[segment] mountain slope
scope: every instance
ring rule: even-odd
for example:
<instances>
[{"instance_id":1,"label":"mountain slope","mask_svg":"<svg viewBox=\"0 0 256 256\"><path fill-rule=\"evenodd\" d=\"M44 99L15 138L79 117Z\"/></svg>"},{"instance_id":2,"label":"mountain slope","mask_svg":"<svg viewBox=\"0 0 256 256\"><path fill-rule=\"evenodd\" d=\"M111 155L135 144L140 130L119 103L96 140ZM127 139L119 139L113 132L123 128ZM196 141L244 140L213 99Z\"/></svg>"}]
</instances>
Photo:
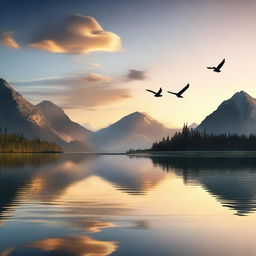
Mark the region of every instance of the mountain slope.
<instances>
[{"instance_id":1,"label":"mountain slope","mask_svg":"<svg viewBox=\"0 0 256 256\"><path fill-rule=\"evenodd\" d=\"M23 96L18 93L4 80L0 78L0 126L7 129L9 133L22 133L29 138L38 137L49 140L54 141L59 140L67 141L70 139L58 135L57 131L50 127L46 119L41 111L35 106L24 99Z\"/></svg>"},{"instance_id":2,"label":"mountain slope","mask_svg":"<svg viewBox=\"0 0 256 256\"><path fill-rule=\"evenodd\" d=\"M138 112L133 113L128 115L111 125L94 133L92 140L93 142L100 151L109 152L124 152L131 148L147 148L151 147L152 143L160 139L165 136L170 135L176 131L171 129L167 128L157 121L152 118L147 114Z\"/></svg>"},{"instance_id":3,"label":"mountain slope","mask_svg":"<svg viewBox=\"0 0 256 256\"><path fill-rule=\"evenodd\" d=\"M205 130L208 133L220 134L223 133L232 133L243 134L248 135L252 133L256 133L256 99L252 97L244 91L241 91L236 93L229 99L220 104L220 106L212 113L205 118L197 128L198 130L203 131Z\"/></svg>"},{"instance_id":4,"label":"mountain slope","mask_svg":"<svg viewBox=\"0 0 256 256\"><path fill-rule=\"evenodd\" d=\"M36 106L30 103L26 100L7 83L4 79L0 79L0 126L2 129L7 128L8 133L18 134L23 133L25 137L30 138L38 137L46 140L55 142L60 145L64 149L80 151L88 148L85 142L91 132L79 125L71 121L65 114L63 110L52 103L48 102L42 102ZM82 139L84 143L77 142L78 137Z\"/></svg>"},{"instance_id":5,"label":"mountain slope","mask_svg":"<svg viewBox=\"0 0 256 256\"><path fill-rule=\"evenodd\" d=\"M43 101L35 106L39 108L46 118L48 122L57 132L61 134L65 134L69 136L74 140L80 140L84 141L88 139L92 132L91 131L72 121L65 113L62 108L59 107L53 103L49 101Z\"/></svg>"}]
</instances>

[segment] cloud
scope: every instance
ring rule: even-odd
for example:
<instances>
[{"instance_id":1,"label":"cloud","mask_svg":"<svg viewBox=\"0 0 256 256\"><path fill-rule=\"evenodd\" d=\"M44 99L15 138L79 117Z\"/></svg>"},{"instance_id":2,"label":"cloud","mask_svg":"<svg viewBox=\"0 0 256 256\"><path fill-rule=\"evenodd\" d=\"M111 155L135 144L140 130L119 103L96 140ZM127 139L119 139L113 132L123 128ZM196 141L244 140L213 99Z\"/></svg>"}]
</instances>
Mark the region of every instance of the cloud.
<instances>
[{"instance_id":1,"label":"cloud","mask_svg":"<svg viewBox=\"0 0 256 256\"><path fill-rule=\"evenodd\" d=\"M140 71L132 69L131 69L126 76L127 79L130 80L144 80L146 79L146 75L145 73L147 72L143 71Z\"/></svg>"},{"instance_id":2,"label":"cloud","mask_svg":"<svg viewBox=\"0 0 256 256\"><path fill-rule=\"evenodd\" d=\"M84 223L80 223L80 225L84 225L87 231L94 233L99 232L104 228L111 228L116 226L115 224L111 222L97 221L85 221Z\"/></svg>"},{"instance_id":3,"label":"cloud","mask_svg":"<svg viewBox=\"0 0 256 256\"><path fill-rule=\"evenodd\" d=\"M8 31L6 32L4 32L0 33L0 44L1 44L6 47L16 49L20 49L20 47L18 43L13 39L13 34L16 32Z\"/></svg>"},{"instance_id":4,"label":"cloud","mask_svg":"<svg viewBox=\"0 0 256 256\"><path fill-rule=\"evenodd\" d=\"M98 82L107 82L112 80L111 77L100 75L102 74L94 73L90 73L86 75L85 80L88 82L93 82L91 83Z\"/></svg>"},{"instance_id":5,"label":"cloud","mask_svg":"<svg viewBox=\"0 0 256 256\"><path fill-rule=\"evenodd\" d=\"M21 249L26 248L26 250L33 248L38 249L42 252L38 254L40 254L43 252L48 252L47 255L51 254L51 255L84 256L93 256L91 255L100 256L106 256L111 254L118 249L118 243L115 241L100 241L88 236L81 236L79 237L74 237L54 238L50 238L29 243L21 247ZM18 254L20 247L16 248L10 248L1 253L0 256L8 256L13 252Z\"/></svg>"},{"instance_id":6,"label":"cloud","mask_svg":"<svg viewBox=\"0 0 256 256\"><path fill-rule=\"evenodd\" d=\"M10 248L9 248L0 253L0 256L7 256L11 254L15 249L14 247Z\"/></svg>"},{"instance_id":7,"label":"cloud","mask_svg":"<svg viewBox=\"0 0 256 256\"><path fill-rule=\"evenodd\" d=\"M75 14L69 16L57 25L49 27L37 35L27 46L55 53L83 54L98 51L115 52L121 50L121 40L119 36L114 33L103 30L99 23L92 17Z\"/></svg>"},{"instance_id":8,"label":"cloud","mask_svg":"<svg viewBox=\"0 0 256 256\"><path fill-rule=\"evenodd\" d=\"M132 97L129 89L124 87L122 83L117 79L116 79L96 73L89 73L85 75L75 74L65 76L42 79L31 80L27 81L14 82L14 85L20 87L19 91L26 96L40 98L41 101L47 97L50 99L58 97L59 105L65 108L88 108L100 106L123 100Z\"/></svg>"},{"instance_id":9,"label":"cloud","mask_svg":"<svg viewBox=\"0 0 256 256\"><path fill-rule=\"evenodd\" d=\"M74 108L85 107L93 107L100 106L123 100L131 97L130 92L127 88L122 88L117 87L114 83L106 83L106 82L94 84L93 82L85 83L83 79L77 81L76 86L71 87L68 93L68 97L65 99L63 107L68 106L73 106Z\"/></svg>"},{"instance_id":10,"label":"cloud","mask_svg":"<svg viewBox=\"0 0 256 256\"><path fill-rule=\"evenodd\" d=\"M83 68L86 70L90 69L94 69L101 68L102 66L99 62L99 60L97 59L92 58L88 58L88 57L87 55L85 59L84 57L86 56L82 55L79 55L74 58L74 61L79 62L87 67Z\"/></svg>"}]
</instances>

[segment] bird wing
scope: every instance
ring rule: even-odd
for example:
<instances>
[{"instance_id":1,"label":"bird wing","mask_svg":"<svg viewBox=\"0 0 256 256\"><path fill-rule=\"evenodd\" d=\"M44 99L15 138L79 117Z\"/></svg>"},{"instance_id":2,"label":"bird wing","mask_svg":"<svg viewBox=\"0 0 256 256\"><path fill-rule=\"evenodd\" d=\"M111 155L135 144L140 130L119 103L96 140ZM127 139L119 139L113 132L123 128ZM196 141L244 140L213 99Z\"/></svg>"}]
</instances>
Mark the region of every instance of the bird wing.
<instances>
[{"instance_id":1,"label":"bird wing","mask_svg":"<svg viewBox=\"0 0 256 256\"><path fill-rule=\"evenodd\" d=\"M189 88L189 84L187 84L184 88L177 93L177 94L181 95L183 93Z\"/></svg>"},{"instance_id":2,"label":"bird wing","mask_svg":"<svg viewBox=\"0 0 256 256\"><path fill-rule=\"evenodd\" d=\"M215 67L207 67L207 69L215 69Z\"/></svg>"},{"instance_id":3,"label":"bird wing","mask_svg":"<svg viewBox=\"0 0 256 256\"><path fill-rule=\"evenodd\" d=\"M223 59L221 63L217 66L217 69L219 69L224 65L225 61L225 59Z\"/></svg>"},{"instance_id":4,"label":"bird wing","mask_svg":"<svg viewBox=\"0 0 256 256\"><path fill-rule=\"evenodd\" d=\"M171 94L177 95L178 94L170 91L166 91Z\"/></svg>"},{"instance_id":5,"label":"bird wing","mask_svg":"<svg viewBox=\"0 0 256 256\"><path fill-rule=\"evenodd\" d=\"M161 94L162 90L162 88L160 88L158 92L157 93L157 94Z\"/></svg>"},{"instance_id":6,"label":"bird wing","mask_svg":"<svg viewBox=\"0 0 256 256\"><path fill-rule=\"evenodd\" d=\"M145 90L154 94L155 94L157 93L151 90L147 89Z\"/></svg>"}]
</instances>

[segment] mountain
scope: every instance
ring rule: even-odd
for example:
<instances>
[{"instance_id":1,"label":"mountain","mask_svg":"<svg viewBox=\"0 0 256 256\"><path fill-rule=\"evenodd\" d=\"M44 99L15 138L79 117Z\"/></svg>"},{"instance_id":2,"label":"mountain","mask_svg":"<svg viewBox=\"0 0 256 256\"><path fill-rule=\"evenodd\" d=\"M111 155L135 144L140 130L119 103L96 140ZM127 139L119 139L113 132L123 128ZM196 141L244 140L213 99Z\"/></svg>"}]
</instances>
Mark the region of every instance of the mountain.
<instances>
[{"instance_id":1,"label":"mountain","mask_svg":"<svg viewBox=\"0 0 256 256\"><path fill-rule=\"evenodd\" d=\"M59 107L53 103L45 100L35 106L39 108L46 118L51 127L55 127L53 128L60 134L62 134L68 136L74 140L80 140L84 141L88 140L92 133L91 131L72 121L65 113L62 108Z\"/></svg>"},{"instance_id":2,"label":"mountain","mask_svg":"<svg viewBox=\"0 0 256 256\"><path fill-rule=\"evenodd\" d=\"M220 134L223 133L232 133L243 134L248 135L252 133L256 133L256 99L252 97L244 91L241 91L236 93L229 99L220 104L218 108L212 113L205 118L197 128L198 130L203 131L205 130L208 133Z\"/></svg>"},{"instance_id":3,"label":"mountain","mask_svg":"<svg viewBox=\"0 0 256 256\"><path fill-rule=\"evenodd\" d=\"M67 148L70 150L74 148L78 149L78 146L85 148L85 144L81 145L76 140L80 134L84 139L90 131L76 124L69 119L60 108L49 102L43 102L36 106L24 99L22 95L15 91L4 79L0 79L0 126L3 130L6 128L8 133L18 134L23 133L25 137L30 138L38 137L46 140L55 142L63 147L63 149ZM61 115L59 117L55 114Z\"/></svg>"},{"instance_id":4,"label":"mountain","mask_svg":"<svg viewBox=\"0 0 256 256\"><path fill-rule=\"evenodd\" d=\"M191 129L196 129L198 126L198 124L194 122L187 127Z\"/></svg>"},{"instance_id":5,"label":"mountain","mask_svg":"<svg viewBox=\"0 0 256 256\"><path fill-rule=\"evenodd\" d=\"M95 132L91 131L72 121L61 108L49 101L43 101L35 106L22 97L22 95L17 92L4 80L0 78L0 127L3 129L7 128L7 132L17 134L23 133L25 137L30 138L39 137L39 138L54 142L60 145L64 151L84 151L119 152L124 152L132 148L147 148L151 147L152 143L159 140L168 135L171 135L179 129L169 129L145 113L135 112L124 117L108 127Z\"/></svg>"},{"instance_id":6,"label":"mountain","mask_svg":"<svg viewBox=\"0 0 256 256\"><path fill-rule=\"evenodd\" d=\"M163 125L151 117L146 113L134 112L122 118L118 121L111 125L94 133L92 139L93 143L99 151L110 152L125 152L131 148L137 149L138 148L142 149L151 147L153 142L157 141L168 135L172 135L176 130L167 128Z\"/></svg>"},{"instance_id":7,"label":"mountain","mask_svg":"<svg viewBox=\"0 0 256 256\"><path fill-rule=\"evenodd\" d=\"M23 133L27 138L32 138L37 136L49 140L60 140L67 141L70 139L58 135L57 131L50 127L46 119L41 111L35 106L27 101L17 92L4 80L0 78L0 125L2 129L7 128L8 133Z\"/></svg>"}]
</instances>

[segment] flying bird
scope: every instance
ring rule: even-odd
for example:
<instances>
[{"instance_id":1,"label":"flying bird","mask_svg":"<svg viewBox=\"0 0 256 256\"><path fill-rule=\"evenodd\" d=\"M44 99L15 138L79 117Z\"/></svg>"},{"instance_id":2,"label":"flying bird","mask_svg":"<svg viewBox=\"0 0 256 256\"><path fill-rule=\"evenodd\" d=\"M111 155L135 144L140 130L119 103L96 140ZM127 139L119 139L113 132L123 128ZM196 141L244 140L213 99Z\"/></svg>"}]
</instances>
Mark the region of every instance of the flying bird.
<instances>
[{"instance_id":1,"label":"flying bird","mask_svg":"<svg viewBox=\"0 0 256 256\"><path fill-rule=\"evenodd\" d=\"M154 97L161 97L164 95L161 95L162 89L161 87L158 92L153 91L148 89L145 90L154 94Z\"/></svg>"},{"instance_id":2,"label":"flying bird","mask_svg":"<svg viewBox=\"0 0 256 256\"><path fill-rule=\"evenodd\" d=\"M183 98L182 94L189 88L189 82L184 88L177 93L169 91L167 91L168 93L176 95L178 98Z\"/></svg>"},{"instance_id":3,"label":"flying bird","mask_svg":"<svg viewBox=\"0 0 256 256\"><path fill-rule=\"evenodd\" d=\"M225 59L223 59L221 63L216 67L206 67L209 69L213 69L214 72L221 72L221 69L225 62Z\"/></svg>"}]
</instances>

